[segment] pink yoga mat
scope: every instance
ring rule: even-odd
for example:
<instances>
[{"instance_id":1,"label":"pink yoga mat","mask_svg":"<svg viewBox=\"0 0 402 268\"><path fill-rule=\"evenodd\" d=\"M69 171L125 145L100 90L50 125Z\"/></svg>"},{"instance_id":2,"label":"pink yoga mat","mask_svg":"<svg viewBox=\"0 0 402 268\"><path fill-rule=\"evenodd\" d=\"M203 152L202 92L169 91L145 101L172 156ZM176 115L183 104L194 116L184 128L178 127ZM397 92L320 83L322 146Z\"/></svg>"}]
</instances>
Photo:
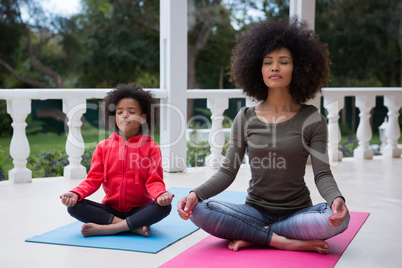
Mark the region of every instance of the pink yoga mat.
<instances>
[{"instance_id":1,"label":"pink yoga mat","mask_svg":"<svg viewBox=\"0 0 402 268\"><path fill-rule=\"evenodd\" d=\"M348 229L343 233L327 240L330 248L328 254L322 254L311 252L306 252L286 251L274 249L252 248L243 249L237 252L233 252L227 248L228 241L211 236L209 236L161 266L161 268L196 267L208 268L211 267L220 267L218 268L228 267L232 268L241 267L333 267L366 220L370 213L354 212L350 212L351 218Z\"/></svg>"}]
</instances>

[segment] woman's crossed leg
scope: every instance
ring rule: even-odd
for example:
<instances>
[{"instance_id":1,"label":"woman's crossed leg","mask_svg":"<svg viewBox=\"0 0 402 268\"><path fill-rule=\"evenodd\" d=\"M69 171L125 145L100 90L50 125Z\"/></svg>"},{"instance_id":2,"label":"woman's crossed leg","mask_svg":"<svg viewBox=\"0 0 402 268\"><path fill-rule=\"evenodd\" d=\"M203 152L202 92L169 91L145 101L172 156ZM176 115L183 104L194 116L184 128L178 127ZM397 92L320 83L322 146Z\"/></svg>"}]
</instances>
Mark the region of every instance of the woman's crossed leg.
<instances>
[{"instance_id":1,"label":"woman's crossed leg","mask_svg":"<svg viewBox=\"0 0 402 268\"><path fill-rule=\"evenodd\" d=\"M340 226L333 228L327 220L328 216L332 215L332 212L328 205L324 203L301 210L293 214L285 216L278 216L263 212L251 206L245 205L240 205L217 201L210 200L199 203L194 207L192 221L198 226L207 232L218 237L231 240L228 246L232 251L237 251L243 248L255 245L269 246L284 250L307 251L315 251L321 253L328 253L328 244L323 240L343 232L347 227L349 218Z\"/></svg>"}]
</instances>

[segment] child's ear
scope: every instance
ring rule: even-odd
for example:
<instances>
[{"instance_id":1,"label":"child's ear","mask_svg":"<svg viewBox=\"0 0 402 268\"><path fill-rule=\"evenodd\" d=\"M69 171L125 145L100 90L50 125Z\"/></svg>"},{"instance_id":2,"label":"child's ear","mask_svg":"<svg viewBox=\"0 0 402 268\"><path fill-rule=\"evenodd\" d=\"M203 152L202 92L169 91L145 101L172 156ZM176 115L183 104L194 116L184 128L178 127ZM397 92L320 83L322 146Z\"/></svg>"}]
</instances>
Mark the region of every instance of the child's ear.
<instances>
[{"instance_id":1,"label":"child's ear","mask_svg":"<svg viewBox=\"0 0 402 268\"><path fill-rule=\"evenodd\" d=\"M145 124L147 121L147 114L142 114L141 117L141 121L140 122L141 124Z\"/></svg>"}]
</instances>

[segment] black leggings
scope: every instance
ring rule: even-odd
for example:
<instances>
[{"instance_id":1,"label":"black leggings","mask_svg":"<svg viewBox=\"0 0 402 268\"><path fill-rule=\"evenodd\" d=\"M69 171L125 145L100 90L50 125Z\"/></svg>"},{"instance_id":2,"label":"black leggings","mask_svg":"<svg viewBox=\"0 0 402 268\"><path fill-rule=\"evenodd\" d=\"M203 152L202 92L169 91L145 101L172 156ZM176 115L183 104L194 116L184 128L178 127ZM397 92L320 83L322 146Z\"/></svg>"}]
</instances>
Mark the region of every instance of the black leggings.
<instances>
[{"instance_id":1,"label":"black leggings","mask_svg":"<svg viewBox=\"0 0 402 268\"><path fill-rule=\"evenodd\" d=\"M149 226L160 221L167 216L168 216L171 210L171 205L164 206L160 206L156 203L154 201L141 207L137 207L128 212L120 212L107 205L101 204L84 198L82 201L77 202L76 206L67 208L70 215L80 221L87 223L89 222L103 225L112 223L114 216L126 220L130 230L136 229L142 226Z\"/></svg>"}]
</instances>

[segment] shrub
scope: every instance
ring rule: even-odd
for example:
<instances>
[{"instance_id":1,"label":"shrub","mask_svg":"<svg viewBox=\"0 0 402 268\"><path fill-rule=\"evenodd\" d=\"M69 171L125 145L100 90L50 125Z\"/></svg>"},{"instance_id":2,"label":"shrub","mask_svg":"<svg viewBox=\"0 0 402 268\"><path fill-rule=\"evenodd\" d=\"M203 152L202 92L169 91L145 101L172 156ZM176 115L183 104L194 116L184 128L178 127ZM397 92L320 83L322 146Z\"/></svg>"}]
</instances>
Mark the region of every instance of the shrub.
<instances>
[{"instance_id":1,"label":"shrub","mask_svg":"<svg viewBox=\"0 0 402 268\"><path fill-rule=\"evenodd\" d=\"M11 124L12 124L12 120L11 116L7 113L7 106L6 101L2 100L0 100L0 137L7 137L12 135L13 131Z\"/></svg>"},{"instance_id":2,"label":"shrub","mask_svg":"<svg viewBox=\"0 0 402 268\"><path fill-rule=\"evenodd\" d=\"M187 166L190 167L196 167L205 166L205 159L210 153L210 146L208 142L209 141L203 141L198 143L188 142L187 145ZM223 147L222 154L222 155L226 155L226 153L229 143L229 137L225 138L225 143Z\"/></svg>"},{"instance_id":3,"label":"shrub","mask_svg":"<svg viewBox=\"0 0 402 268\"><path fill-rule=\"evenodd\" d=\"M34 171L41 171L40 177L46 177L63 176L64 171L64 167L68 165L68 157L65 151L45 151L40 153L37 157L28 157L28 163L34 167ZM88 173L90 166L94 149L95 148L86 148L82 157L81 163L86 169Z\"/></svg>"},{"instance_id":4,"label":"shrub","mask_svg":"<svg viewBox=\"0 0 402 268\"><path fill-rule=\"evenodd\" d=\"M96 147L92 147L94 148L86 148L82 157L82 159L81 163L86 169L87 173L88 173L90 168L93 154Z\"/></svg>"},{"instance_id":5,"label":"shrub","mask_svg":"<svg viewBox=\"0 0 402 268\"><path fill-rule=\"evenodd\" d=\"M5 178L5 172L4 174L5 166L5 155L4 150L1 149L1 143L0 146L0 181L4 180Z\"/></svg>"},{"instance_id":6,"label":"shrub","mask_svg":"<svg viewBox=\"0 0 402 268\"><path fill-rule=\"evenodd\" d=\"M350 136L346 142L340 144L339 149L343 154L344 157L353 157L354 153L353 151L358 147L358 140L351 136Z\"/></svg>"},{"instance_id":7,"label":"shrub","mask_svg":"<svg viewBox=\"0 0 402 268\"><path fill-rule=\"evenodd\" d=\"M37 158L29 157L28 159L28 163L35 167L33 171L41 171L45 172L40 176L47 177L62 176L64 168L68 163L68 157L64 151L45 151L38 154Z\"/></svg>"},{"instance_id":8,"label":"shrub","mask_svg":"<svg viewBox=\"0 0 402 268\"><path fill-rule=\"evenodd\" d=\"M202 141L198 143L187 142L187 166L190 167L194 167L205 166L205 160L206 156L210 154L210 146L208 142L209 141Z\"/></svg>"}]
</instances>

